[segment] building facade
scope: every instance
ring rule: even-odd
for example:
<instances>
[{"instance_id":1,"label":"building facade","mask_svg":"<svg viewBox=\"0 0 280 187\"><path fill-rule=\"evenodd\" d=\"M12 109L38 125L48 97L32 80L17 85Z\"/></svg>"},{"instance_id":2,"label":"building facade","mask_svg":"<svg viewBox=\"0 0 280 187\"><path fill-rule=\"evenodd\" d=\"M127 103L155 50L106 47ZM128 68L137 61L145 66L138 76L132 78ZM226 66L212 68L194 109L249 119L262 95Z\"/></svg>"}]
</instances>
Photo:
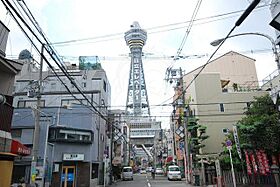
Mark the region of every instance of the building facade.
<instances>
[{"instance_id":1,"label":"building facade","mask_svg":"<svg viewBox=\"0 0 280 187\"><path fill-rule=\"evenodd\" d=\"M219 57L211 62L194 81L186 92L186 101L188 101L189 107L192 115L199 119L198 123L207 127L206 134L210 136L205 142L206 147L201 150L201 154L205 154L218 153L222 151L222 143L225 137L223 133L223 129L227 129L232 130L233 125L237 123L244 115L246 109L254 99L254 97L262 96L268 93L267 91L263 91L259 86L254 62L255 60L241 54L231 51ZM184 84L188 84L193 77L197 74L201 67L200 67L184 76Z\"/></svg>"},{"instance_id":2,"label":"building facade","mask_svg":"<svg viewBox=\"0 0 280 187\"><path fill-rule=\"evenodd\" d=\"M126 121L125 120L125 112L126 111L117 109L115 110L110 110L109 113L110 125L109 123L108 143L109 151L108 155L109 159L108 169L110 170L109 181L114 181L120 179L121 175L121 168L124 166L128 166L129 164L129 141L130 143L129 134L130 132L129 127Z\"/></svg>"},{"instance_id":3,"label":"building facade","mask_svg":"<svg viewBox=\"0 0 280 187\"><path fill-rule=\"evenodd\" d=\"M12 174L14 163L14 159L19 156L21 157L30 154L30 150L19 142L13 139L11 135L11 126L13 115L13 106L12 108L14 98L12 94L14 83L15 76L21 71L22 64L12 60L6 59L5 56L6 47L8 36L9 30L0 20L0 31L1 29L0 36L1 40L0 47L0 170L2 171L0 174L0 186L10 186L11 182Z\"/></svg>"},{"instance_id":4,"label":"building facade","mask_svg":"<svg viewBox=\"0 0 280 187\"><path fill-rule=\"evenodd\" d=\"M65 64L70 76L74 79L88 99L82 97L68 79L61 71L57 70L58 75L71 91L71 95L53 72L49 71L43 71L42 75L43 79L41 91L40 124L39 154L37 167L38 173L36 177L38 181L44 179L46 186L92 186L103 183L104 175L104 164L106 160L103 153L106 152L107 124L107 109L110 104L111 88L105 72L102 68L92 69L80 69L74 64ZM12 125L12 133L13 137L21 141L32 149L32 144L35 119L33 114L36 109L36 94L38 83L39 72L34 61L29 54L25 52L19 60L24 63L23 70L16 78L13 107L15 107L13 124ZM26 181L30 181L30 165L31 157L26 159L17 160L14 171L15 175L24 177ZM93 110L88 100L89 100L102 115Z\"/></svg>"},{"instance_id":5,"label":"building facade","mask_svg":"<svg viewBox=\"0 0 280 187\"><path fill-rule=\"evenodd\" d=\"M233 125L237 123L243 117L246 110L250 105L250 102L254 100L254 97L262 96L268 93L262 90L256 91L249 91L245 90L232 92L223 92L221 85L220 73L206 73L199 76L194 83L195 89L195 95L191 95L193 96L191 100L190 105L191 110L195 116L199 119L199 124L207 126L206 133L210 137L204 142L206 146L203 148L202 153L218 153L223 151L222 144L225 140L225 134L223 133L224 129L232 130Z\"/></svg>"}]
</instances>

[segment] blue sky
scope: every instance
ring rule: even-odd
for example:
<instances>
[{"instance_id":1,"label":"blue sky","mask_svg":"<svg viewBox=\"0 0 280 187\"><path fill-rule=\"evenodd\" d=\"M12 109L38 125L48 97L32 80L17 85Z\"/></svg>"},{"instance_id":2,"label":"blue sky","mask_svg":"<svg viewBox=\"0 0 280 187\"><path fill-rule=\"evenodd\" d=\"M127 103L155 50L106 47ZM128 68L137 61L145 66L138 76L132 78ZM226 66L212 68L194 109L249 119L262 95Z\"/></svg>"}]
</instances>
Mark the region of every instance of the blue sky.
<instances>
[{"instance_id":1,"label":"blue sky","mask_svg":"<svg viewBox=\"0 0 280 187\"><path fill-rule=\"evenodd\" d=\"M95 1L89 0L25 0L27 4L51 42L56 42L84 38L89 38L113 34L123 33L130 29L130 25L134 21L138 21L143 29L147 29L148 33L147 42L143 49L146 54L151 53L150 57L175 55L186 31L188 23L155 29L148 28L185 22L190 20L197 1L184 0L160 1L143 0L139 1L122 0L118 1L110 0ZM112 87L112 106L124 106L126 101L128 75L130 60L122 56L130 53L122 34L112 38L104 37L108 41L99 42L92 40L82 44L74 44L63 46L55 46L60 55L75 57L86 55L93 56L106 56L105 60L101 60L102 65L106 72ZM238 13L195 22L193 26L182 51L182 55L210 54L214 51L215 47L210 46L210 42L227 34L242 13ZM244 36L228 39L215 57L232 50L239 52L252 50L252 53L243 54L255 59L259 81L276 69L276 64L271 50L271 44L266 38L254 36ZM167 115L171 112L169 107L153 107L153 105L160 104L168 98L172 97L172 86L164 81L166 69L172 61L162 59L152 60L148 57L143 60L149 101L152 109L152 115ZM240 27L236 28L233 34L245 32L260 32L275 38L275 32L269 24L271 17L268 5L253 11ZM249 4L250 0L236 0L232 1L218 0L203 0L196 18L203 18L240 10L245 10ZM0 18L11 30L6 52L7 56L16 55L23 49L31 49L30 44L7 14L4 8L0 3ZM182 67L186 73L205 63L208 58L191 58L184 60L177 61L174 67ZM261 53L256 52L263 49L268 49L268 51ZM270 1L262 1L259 5L264 5ZM164 127L169 123L165 117ZM34 57L38 56L33 49ZM184 27L180 29L173 29L177 27ZM114 61L109 59L114 56Z\"/></svg>"}]
</instances>

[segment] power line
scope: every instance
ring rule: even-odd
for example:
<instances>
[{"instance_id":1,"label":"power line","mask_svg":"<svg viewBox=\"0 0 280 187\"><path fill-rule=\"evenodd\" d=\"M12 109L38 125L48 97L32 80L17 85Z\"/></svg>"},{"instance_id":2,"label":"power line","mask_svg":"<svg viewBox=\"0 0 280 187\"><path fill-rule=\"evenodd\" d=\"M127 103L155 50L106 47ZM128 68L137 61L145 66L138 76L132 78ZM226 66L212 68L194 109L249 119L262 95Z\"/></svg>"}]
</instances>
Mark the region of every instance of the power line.
<instances>
[{"instance_id":1,"label":"power line","mask_svg":"<svg viewBox=\"0 0 280 187\"><path fill-rule=\"evenodd\" d=\"M61 47L63 46L67 46L72 43L76 43L78 42L92 40L103 39L94 42L79 43L81 44L92 43L107 41L119 39L123 38L123 33L112 33L114 34L109 34L100 36L83 38L56 42L50 44L52 45L56 45ZM157 33L170 31L180 29L187 27L186 26L169 29L165 30L157 31L153 31L149 32L149 30L154 30L167 27L179 25L186 24L191 22L191 20L189 21L181 22L158 26L147 28L146 30L148 34L152 34ZM226 13L211 16L195 19L194 18L193 22L197 22L209 19L211 19L225 16L235 14L238 14L244 11L245 10L237 10L239 11L234 11ZM260 9L271 5L272 4L268 4L266 5L262 5L257 7L256 9ZM210 22L199 23L196 25L203 24L212 22L214 21L208 21ZM235 15L237 16L227 17L226 19L238 16L239 15ZM213 20L215 21L224 20L222 19L216 19L218 20ZM104 39L105 38L112 38L110 39Z\"/></svg>"},{"instance_id":2,"label":"power line","mask_svg":"<svg viewBox=\"0 0 280 187\"><path fill-rule=\"evenodd\" d=\"M251 101L240 101L224 102L217 102L201 103L191 103L188 105L192 106L209 105L214 105L225 104L229 105L234 104L246 104L251 102L255 102L253 100ZM149 106L158 107L168 107L173 106L173 103L169 103L165 104L157 104L151 105ZM114 108L118 108L127 107L124 105L119 105L109 106L99 105L98 107L98 105L96 107Z\"/></svg>"},{"instance_id":3,"label":"power line","mask_svg":"<svg viewBox=\"0 0 280 187\"><path fill-rule=\"evenodd\" d=\"M202 0L198 0L198 1L195 8L191 18L191 20L187 29L180 45L177 51L177 53L175 58L175 60L177 56L181 56L180 55L186 42L188 36L190 32L195 19L201 4Z\"/></svg>"},{"instance_id":4,"label":"power line","mask_svg":"<svg viewBox=\"0 0 280 187\"><path fill-rule=\"evenodd\" d=\"M26 4L24 0L21 1L24 3L25 7L28 11L28 13L26 11L24 12L28 15L29 12L30 16L31 14L31 19L29 15L30 22L31 21L39 33L41 34L45 41L48 45L47 47L51 49L51 54L49 53L51 57L56 63L69 80L70 80L71 84L75 86L76 88L83 96L89 103L91 103L81 91L77 84L71 76L67 71L68 70L64 67L63 63L54 48L50 46L50 42L47 39L47 38L43 32L43 31L39 25L35 18ZM71 94L75 99L79 100L82 105L82 101L81 101L72 94ZM60 63L61 64L57 63L57 59ZM95 110L94 106L92 104L93 109ZM96 105L97 103L93 101ZM23 7L22 7L23 9L25 8ZM55 56L56 60L54 58ZM101 113L100 114L101 116Z\"/></svg>"},{"instance_id":5,"label":"power line","mask_svg":"<svg viewBox=\"0 0 280 187\"><path fill-rule=\"evenodd\" d=\"M228 33L223 39L221 42L211 55L205 64L200 68L198 72L182 92L182 93L179 94L175 100L172 101L175 102L186 92L186 91L197 78L203 70L211 61L214 56L227 39L229 38L231 34L235 29L236 27L240 26L240 25L253 10L257 5L260 1L261 0L254 0L252 4L249 5L249 6L243 13L235 23L231 30ZM164 103L174 98L172 97L167 100L162 103Z\"/></svg>"},{"instance_id":6,"label":"power line","mask_svg":"<svg viewBox=\"0 0 280 187\"><path fill-rule=\"evenodd\" d=\"M163 105L158 105L161 106ZM23 0L23 2L24 2L24 1ZM34 19L35 19L35 18L34 17Z\"/></svg>"},{"instance_id":7,"label":"power line","mask_svg":"<svg viewBox=\"0 0 280 187\"><path fill-rule=\"evenodd\" d=\"M216 117L233 116L239 116L246 115L243 113L223 113L225 114L219 113L215 113L217 114L196 114L195 117ZM97 114L94 112L89 112L85 113L79 112L74 112L70 113L60 113L60 116L75 115L79 115L79 117L86 116L88 116L90 114ZM171 115L152 115L149 117L154 118L171 118ZM219 120L212 121L208 121L210 120L205 121L202 119L199 120L202 122L235 122L237 121L228 120L222 121L224 120L218 121ZM29 114L21 118L15 120L14 122L17 122L23 120L28 117L32 116L32 114ZM106 115L104 116L108 118L110 116L108 116ZM137 117L144 117L142 116L134 116ZM125 115L124 117L126 117ZM129 117L128 115L127 117Z\"/></svg>"},{"instance_id":8,"label":"power line","mask_svg":"<svg viewBox=\"0 0 280 187\"><path fill-rule=\"evenodd\" d=\"M61 70L70 81L72 85L74 85L76 88L80 93L88 102L91 106L98 114L101 118L107 121L107 118L104 117L102 113L95 108L95 107L84 94L77 85L74 81L74 79L70 77L68 71L67 73L66 69L61 66L57 61L60 60L53 48L50 46L46 46L49 48L46 48L45 44L41 41L31 28L25 21L13 6L8 0L4 0L7 1L1 0L4 5L8 11L9 11L13 18L24 33L33 45L39 54L40 52L40 51L31 39L27 33L23 28L22 26L18 21L10 9L10 7L13 11L21 21L35 37L42 46L43 44L44 49L50 54L52 58L59 67ZM52 66L44 55L42 53L42 58L43 58L54 73L59 79L65 87L67 90L73 97L79 101L81 101L75 97L65 83L62 81ZM39 29L35 26L39 33L41 34L46 42L46 44L50 44L49 43L44 35L41 30L38 30ZM33 24L34 25L33 21L31 21Z\"/></svg>"}]
</instances>

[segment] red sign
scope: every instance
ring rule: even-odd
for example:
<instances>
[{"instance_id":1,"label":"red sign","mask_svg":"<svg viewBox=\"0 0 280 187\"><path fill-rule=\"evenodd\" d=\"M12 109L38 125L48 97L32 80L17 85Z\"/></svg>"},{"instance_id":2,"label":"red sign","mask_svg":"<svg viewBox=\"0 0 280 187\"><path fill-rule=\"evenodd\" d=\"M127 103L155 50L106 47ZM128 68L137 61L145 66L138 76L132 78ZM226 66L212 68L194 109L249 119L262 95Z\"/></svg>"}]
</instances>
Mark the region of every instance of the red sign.
<instances>
[{"instance_id":1,"label":"red sign","mask_svg":"<svg viewBox=\"0 0 280 187\"><path fill-rule=\"evenodd\" d=\"M11 149L11 153L13 153L18 155L22 155L24 156L29 155L31 154L31 150L19 142L15 140L12 140Z\"/></svg>"},{"instance_id":2,"label":"red sign","mask_svg":"<svg viewBox=\"0 0 280 187\"><path fill-rule=\"evenodd\" d=\"M252 170L250 164L248 153L245 149L244 152L245 152L245 156L247 167L247 171L248 175L252 175Z\"/></svg>"},{"instance_id":3,"label":"red sign","mask_svg":"<svg viewBox=\"0 0 280 187\"><path fill-rule=\"evenodd\" d=\"M269 162L267 158L267 156L264 150L261 150L262 157L264 165L265 171L266 173L270 173L270 169L269 165L268 161Z\"/></svg>"},{"instance_id":4,"label":"red sign","mask_svg":"<svg viewBox=\"0 0 280 187\"><path fill-rule=\"evenodd\" d=\"M261 151L257 150L256 149L257 160L259 168L259 171L261 175L266 175L265 166L264 167L264 162Z\"/></svg>"},{"instance_id":5,"label":"red sign","mask_svg":"<svg viewBox=\"0 0 280 187\"><path fill-rule=\"evenodd\" d=\"M257 174L258 172L258 168L255 160L254 153L252 152L249 154L250 158L250 159L252 163L254 173Z\"/></svg>"},{"instance_id":6,"label":"red sign","mask_svg":"<svg viewBox=\"0 0 280 187\"><path fill-rule=\"evenodd\" d=\"M168 156L166 159L166 162L172 162L173 161L173 157L172 156Z\"/></svg>"}]
</instances>

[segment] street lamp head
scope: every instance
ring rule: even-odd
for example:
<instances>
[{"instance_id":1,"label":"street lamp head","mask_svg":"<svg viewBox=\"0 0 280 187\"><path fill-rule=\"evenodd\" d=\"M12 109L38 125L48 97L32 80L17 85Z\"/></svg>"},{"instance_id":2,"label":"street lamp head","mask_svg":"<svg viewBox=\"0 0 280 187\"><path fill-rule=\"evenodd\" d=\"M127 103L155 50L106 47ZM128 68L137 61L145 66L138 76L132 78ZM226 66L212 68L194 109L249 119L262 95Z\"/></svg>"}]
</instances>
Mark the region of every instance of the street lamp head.
<instances>
[{"instance_id":1,"label":"street lamp head","mask_svg":"<svg viewBox=\"0 0 280 187\"><path fill-rule=\"evenodd\" d=\"M209 44L213 46L218 46L224 39L217 39L213 41Z\"/></svg>"}]
</instances>

